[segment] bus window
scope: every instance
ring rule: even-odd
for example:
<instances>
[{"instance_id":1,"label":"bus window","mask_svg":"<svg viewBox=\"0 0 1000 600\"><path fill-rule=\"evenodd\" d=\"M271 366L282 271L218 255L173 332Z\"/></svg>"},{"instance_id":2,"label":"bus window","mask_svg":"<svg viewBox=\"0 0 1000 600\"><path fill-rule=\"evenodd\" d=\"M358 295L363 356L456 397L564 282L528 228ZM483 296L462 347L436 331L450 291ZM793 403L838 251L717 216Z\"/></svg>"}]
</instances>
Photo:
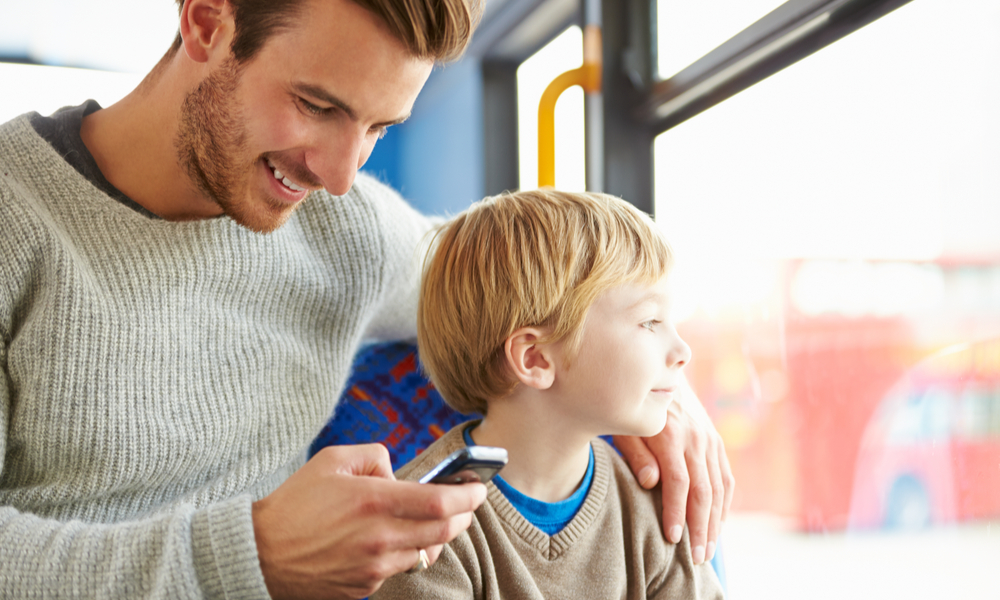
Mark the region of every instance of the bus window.
<instances>
[{"instance_id":1,"label":"bus window","mask_svg":"<svg viewBox=\"0 0 1000 600\"><path fill-rule=\"evenodd\" d=\"M991 412L995 409L993 405L994 395L991 389L979 384L971 384L963 391L960 401L955 430L956 437L968 441L976 441L985 440L991 437Z\"/></svg>"},{"instance_id":2,"label":"bus window","mask_svg":"<svg viewBox=\"0 0 1000 600\"><path fill-rule=\"evenodd\" d=\"M922 394L908 396L905 401L899 405L896 411L892 413L885 441L888 444L898 445L909 444L920 440L922 436L922 427L924 420L925 398Z\"/></svg>"},{"instance_id":3,"label":"bus window","mask_svg":"<svg viewBox=\"0 0 1000 600\"><path fill-rule=\"evenodd\" d=\"M683 321L677 326L694 351L687 373L725 440L738 486L723 541L732 598L989 597L997 595L992 567L1000 558L995 532L1000 525L1000 247L1000 177L1000 111L1000 4L990 0L923 0L911 3L659 135L654 144L655 214L679 255L674 279Z\"/></svg>"},{"instance_id":4,"label":"bus window","mask_svg":"<svg viewBox=\"0 0 1000 600\"><path fill-rule=\"evenodd\" d=\"M657 15L657 47L658 71L661 79L667 79L780 5L785 0L744 0L738 3L727 0L706 0L695 2L688 0L658 0L656 9Z\"/></svg>"}]
</instances>

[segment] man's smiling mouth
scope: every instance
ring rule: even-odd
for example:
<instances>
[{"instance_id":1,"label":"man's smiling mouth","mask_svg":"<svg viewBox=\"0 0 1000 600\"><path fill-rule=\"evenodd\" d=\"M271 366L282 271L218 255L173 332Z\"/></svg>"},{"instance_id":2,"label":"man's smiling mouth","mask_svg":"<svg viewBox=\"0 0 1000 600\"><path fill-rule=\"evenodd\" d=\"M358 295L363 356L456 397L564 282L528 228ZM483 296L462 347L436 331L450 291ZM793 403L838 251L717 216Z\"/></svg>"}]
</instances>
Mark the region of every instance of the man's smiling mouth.
<instances>
[{"instance_id":1,"label":"man's smiling mouth","mask_svg":"<svg viewBox=\"0 0 1000 600\"><path fill-rule=\"evenodd\" d=\"M270 159L266 159L267 164L272 171L274 178L280 182L289 189L294 192L301 192L308 191L306 188L296 185L293 181L283 174Z\"/></svg>"}]
</instances>

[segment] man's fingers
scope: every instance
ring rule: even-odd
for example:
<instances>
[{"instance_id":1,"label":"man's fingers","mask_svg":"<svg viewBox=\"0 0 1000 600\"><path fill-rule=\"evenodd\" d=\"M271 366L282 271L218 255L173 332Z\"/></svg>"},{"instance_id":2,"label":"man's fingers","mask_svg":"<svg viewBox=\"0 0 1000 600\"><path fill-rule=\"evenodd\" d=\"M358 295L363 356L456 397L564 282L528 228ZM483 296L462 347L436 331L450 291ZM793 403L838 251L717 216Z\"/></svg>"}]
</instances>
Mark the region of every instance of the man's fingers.
<instances>
[{"instance_id":1,"label":"man's fingers","mask_svg":"<svg viewBox=\"0 0 1000 600\"><path fill-rule=\"evenodd\" d=\"M669 542L677 543L681 540L686 514L686 509L690 480L684 457L684 448L682 436L677 435L674 419L669 417L666 427L661 433L643 440L653 454L658 458L661 475L661 489L663 509L663 522L664 534Z\"/></svg>"},{"instance_id":2,"label":"man's fingers","mask_svg":"<svg viewBox=\"0 0 1000 600\"><path fill-rule=\"evenodd\" d=\"M319 451L313 459L333 466L334 472L345 475L378 477L388 479L394 479L390 457L387 448L381 444L365 444L350 446L328 446Z\"/></svg>"},{"instance_id":3,"label":"man's fingers","mask_svg":"<svg viewBox=\"0 0 1000 600\"><path fill-rule=\"evenodd\" d=\"M406 572L415 568L421 559L420 552L420 548L404 548L394 553L386 558L388 568L384 577L377 578L381 581L393 575ZM440 544L423 548L428 560L426 564L428 568L437 561L443 550L444 546Z\"/></svg>"},{"instance_id":4,"label":"man's fingers","mask_svg":"<svg viewBox=\"0 0 1000 600\"><path fill-rule=\"evenodd\" d=\"M637 480L644 489L651 489L659 482L659 469L656 458L641 438L633 436L614 436L614 445L629 465Z\"/></svg>"},{"instance_id":5,"label":"man's fingers","mask_svg":"<svg viewBox=\"0 0 1000 600\"><path fill-rule=\"evenodd\" d=\"M427 485L413 484L417 489L407 490L410 494L397 495L397 489L411 487L408 482L384 482L376 490L377 500L359 505L356 527L356 544L353 551L353 560L363 567L356 573L364 581L377 582L395 574L409 570L417 563L420 549L424 549L431 565L439 556L444 544L454 539L471 524L472 512L441 508L460 504L446 500L439 503L417 500L414 504L423 505L425 509L400 510L394 509L399 498L412 497L415 491L421 496L426 494ZM436 491L443 496L451 496L463 492L473 498L478 497L475 487L486 488L481 484L466 484L459 486L433 486L431 493ZM470 502L463 502L463 506L471 506ZM468 488L460 491L452 488Z\"/></svg>"},{"instance_id":6,"label":"man's fingers","mask_svg":"<svg viewBox=\"0 0 1000 600\"><path fill-rule=\"evenodd\" d=\"M732 500L735 483L721 438L715 430L703 407L688 387L687 393L670 405L665 428L658 434L648 438L615 437L615 443L643 486L652 487L656 482L645 477L651 458L655 460L662 489L664 532L669 542L676 543L681 539L685 522L688 528L693 559L697 565L713 557L723 522L727 516Z\"/></svg>"},{"instance_id":7,"label":"man's fingers","mask_svg":"<svg viewBox=\"0 0 1000 600\"><path fill-rule=\"evenodd\" d=\"M724 444L720 443L718 449L719 461L721 473L725 490L725 497L721 519L723 523L728 519L729 512L733 498L736 484L725 449Z\"/></svg>"},{"instance_id":8,"label":"man's fingers","mask_svg":"<svg viewBox=\"0 0 1000 600\"><path fill-rule=\"evenodd\" d=\"M708 541L706 547L705 560L711 560L715 554L717 543L721 530L721 519L724 505L725 493L719 460L718 448L723 443L713 435L710 439L706 456L707 462L706 464L712 492L710 515L708 526Z\"/></svg>"},{"instance_id":9,"label":"man's fingers","mask_svg":"<svg viewBox=\"0 0 1000 600\"><path fill-rule=\"evenodd\" d=\"M384 579L396 574L406 572L416 567L420 559L420 548L405 548L391 554L386 557L388 568ZM444 545L436 545L423 548L428 560L426 564L428 567L434 564L440 555Z\"/></svg>"},{"instance_id":10,"label":"man's fingers","mask_svg":"<svg viewBox=\"0 0 1000 600\"><path fill-rule=\"evenodd\" d=\"M700 432L689 432L688 444L685 453L687 472L690 479L687 502L687 521L689 530L692 553L695 565L705 561L707 549L710 519L713 502L713 490L706 457L706 436Z\"/></svg>"},{"instance_id":11,"label":"man's fingers","mask_svg":"<svg viewBox=\"0 0 1000 600\"><path fill-rule=\"evenodd\" d=\"M252 514L259 559L266 584L274 597L310 597L315 592L334 589L336 593L323 592L322 597L363 597L371 594L385 578L413 567L422 548L432 561L440 555L441 545L453 539L470 525L473 511L486 499L486 487L479 483L456 485L424 485L393 480L387 451L380 445L329 447L321 451L268 496L254 503Z\"/></svg>"},{"instance_id":12,"label":"man's fingers","mask_svg":"<svg viewBox=\"0 0 1000 600\"><path fill-rule=\"evenodd\" d=\"M420 484L412 482L398 482L386 490L384 498L390 505L391 512L396 518L415 520L443 520L462 513L473 513L485 500L487 492L485 485L478 483L467 483L459 485L443 484Z\"/></svg>"},{"instance_id":13,"label":"man's fingers","mask_svg":"<svg viewBox=\"0 0 1000 600\"><path fill-rule=\"evenodd\" d=\"M427 547L425 550L430 560L430 564L434 564L438 559L443 550L444 546L440 544Z\"/></svg>"},{"instance_id":14,"label":"man's fingers","mask_svg":"<svg viewBox=\"0 0 1000 600\"><path fill-rule=\"evenodd\" d=\"M428 548L442 545L452 540L469 527L472 520L472 513L464 512L444 519L423 521L405 520L398 521L397 526L400 533L400 547Z\"/></svg>"}]
</instances>

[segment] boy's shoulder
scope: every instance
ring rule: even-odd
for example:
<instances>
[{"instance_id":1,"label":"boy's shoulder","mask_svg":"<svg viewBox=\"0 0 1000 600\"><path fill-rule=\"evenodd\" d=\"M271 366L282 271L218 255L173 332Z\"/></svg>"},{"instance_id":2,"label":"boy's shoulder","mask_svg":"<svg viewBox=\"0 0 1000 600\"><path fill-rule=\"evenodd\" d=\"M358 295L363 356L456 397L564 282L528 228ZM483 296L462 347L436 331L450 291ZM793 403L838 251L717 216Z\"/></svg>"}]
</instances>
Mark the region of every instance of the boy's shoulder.
<instances>
[{"instance_id":1,"label":"boy's shoulder","mask_svg":"<svg viewBox=\"0 0 1000 600\"><path fill-rule=\"evenodd\" d=\"M615 448L599 437L592 442L596 461L605 460L609 466L609 478L607 494L603 502L614 511L620 511L629 523L626 534L648 539L638 544L645 547L659 547L667 554L672 554L673 546L666 543L662 533L662 497L659 487L648 490L639 485L628 464Z\"/></svg>"},{"instance_id":2,"label":"boy's shoulder","mask_svg":"<svg viewBox=\"0 0 1000 600\"><path fill-rule=\"evenodd\" d=\"M662 522L663 509L661 487L657 486L650 490L639 485L628 464L609 443L599 439L594 442L595 455L599 451L608 456L612 466L611 482L606 503L614 504L622 519L623 542L628 552L632 553L634 563L643 563L649 591L658 590L649 597L722 598L722 590L716 575L709 562L695 565L691 554L689 532L685 525L681 541L677 544L671 544L665 538Z\"/></svg>"},{"instance_id":3,"label":"boy's shoulder","mask_svg":"<svg viewBox=\"0 0 1000 600\"><path fill-rule=\"evenodd\" d=\"M640 485L633 474L629 465L613 446L603 439L597 438L592 443L596 460L598 451L605 456L611 467L611 477L614 489L631 507L647 509L658 519L662 519L662 497L657 486L652 490L647 490Z\"/></svg>"}]
</instances>

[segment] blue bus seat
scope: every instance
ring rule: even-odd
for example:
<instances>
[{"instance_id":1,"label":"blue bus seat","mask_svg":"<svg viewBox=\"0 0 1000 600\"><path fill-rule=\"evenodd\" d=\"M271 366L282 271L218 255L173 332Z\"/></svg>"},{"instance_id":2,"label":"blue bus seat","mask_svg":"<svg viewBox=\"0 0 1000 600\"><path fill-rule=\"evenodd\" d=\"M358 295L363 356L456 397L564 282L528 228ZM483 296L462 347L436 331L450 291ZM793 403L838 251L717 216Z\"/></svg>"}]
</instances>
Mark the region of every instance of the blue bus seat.
<instances>
[{"instance_id":1,"label":"blue bus seat","mask_svg":"<svg viewBox=\"0 0 1000 600\"><path fill-rule=\"evenodd\" d=\"M343 394L332 417L311 445L309 456L330 445L381 443L388 449L394 469L398 469L453 427L477 416L460 414L445 403L440 395L419 368L416 347L411 343L394 342L373 345L362 349L357 355Z\"/></svg>"}]
</instances>

